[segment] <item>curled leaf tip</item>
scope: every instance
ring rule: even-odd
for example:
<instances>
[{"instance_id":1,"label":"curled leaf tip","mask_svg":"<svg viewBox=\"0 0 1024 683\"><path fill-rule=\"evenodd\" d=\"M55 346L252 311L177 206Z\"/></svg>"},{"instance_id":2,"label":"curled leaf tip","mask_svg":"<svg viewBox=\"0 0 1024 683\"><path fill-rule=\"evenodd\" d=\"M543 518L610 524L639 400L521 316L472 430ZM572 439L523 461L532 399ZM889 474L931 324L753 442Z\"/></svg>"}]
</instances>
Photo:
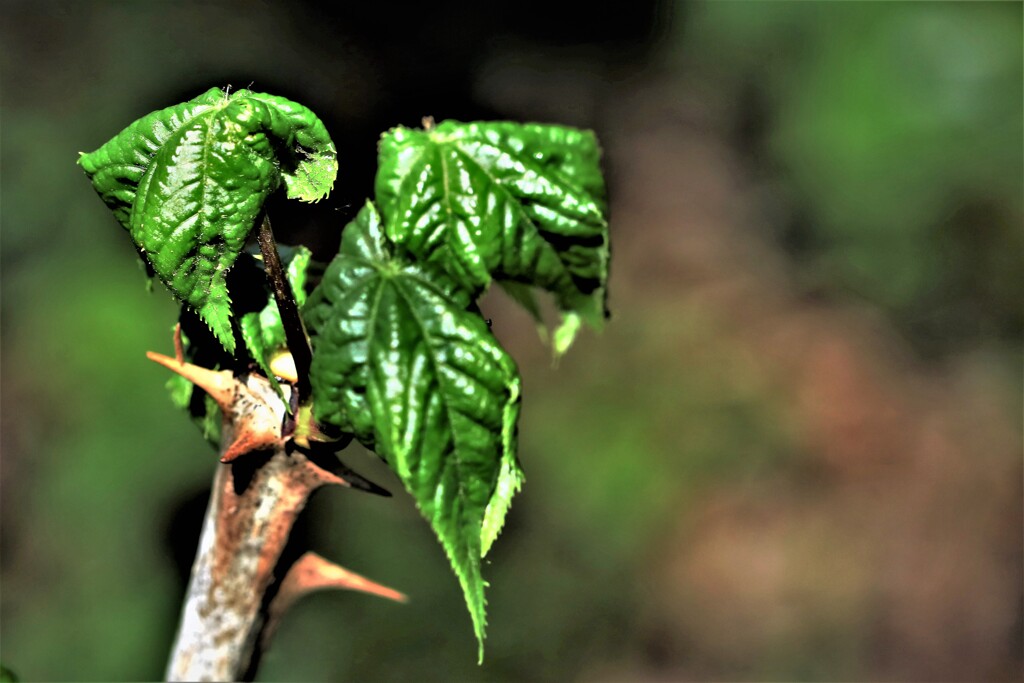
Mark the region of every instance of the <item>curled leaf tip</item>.
<instances>
[{"instance_id":1,"label":"curled leaf tip","mask_svg":"<svg viewBox=\"0 0 1024 683\"><path fill-rule=\"evenodd\" d=\"M214 88L192 100L150 114L138 120L93 153L83 155L78 160L101 197L128 232L150 266L180 301L197 311L229 353L235 353L231 303L224 278L242 250L267 197L284 184L289 197L312 202L328 195L337 173L336 149L321 121L312 111L297 103L270 94Z\"/></svg>"}]
</instances>

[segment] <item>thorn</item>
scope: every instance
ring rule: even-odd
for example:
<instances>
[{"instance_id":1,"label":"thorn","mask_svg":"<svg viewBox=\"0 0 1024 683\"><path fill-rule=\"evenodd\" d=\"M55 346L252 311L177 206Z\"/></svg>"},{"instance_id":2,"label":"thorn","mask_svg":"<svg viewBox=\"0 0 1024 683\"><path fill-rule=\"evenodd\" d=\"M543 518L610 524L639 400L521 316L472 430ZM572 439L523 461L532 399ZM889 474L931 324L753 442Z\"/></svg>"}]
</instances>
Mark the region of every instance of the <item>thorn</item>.
<instances>
[{"instance_id":1,"label":"thorn","mask_svg":"<svg viewBox=\"0 0 1024 683\"><path fill-rule=\"evenodd\" d=\"M273 447L282 442L281 427L281 418L267 402L267 396L272 392L265 380L251 375L248 383L236 379L231 371L213 371L187 362L183 362L154 352L147 352L147 357L189 380L207 392L219 405L226 422L231 422L234 439L222 455L221 462L228 463L245 454ZM257 387L250 385L254 379L258 379Z\"/></svg>"},{"instance_id":2,"label":"thorn","mask_svg":"<svg viewBox=\"0 0 1024 683\"><path fill-rule=\"evenodd\" d=\"M280 439L274 434L263 431L254 430L248 422L243 422L239 427L238 433L234 441L224 452L220 459L220 463L229 463L241 456L252 452L269 448L279 443Z\"/></svg>"},{"instance_id":3,"label":"thorn","mask_svg":"<svg viewBox=\"0 0 1024 683\"><path fill-rule=\"evenodd\" d=\"M162 354L150 351L146 353L147 358L170 369L204 390L216 401L223 411L228 412L232 406L235 396L237 384L230 371L215 371L171 358Z\"/></svg>"},{"instance_id":4,"label":"thorn","mask_svg":"<svg viewBox=\"0 0 1024 683\"><path fill-rule=\"evenodd\" d=\"M385 497L391 497L391 493L386 489L376 484L344 465L334 453L327 453L313 449L304 452L307 458L314 467L317 477L325 484L337 484Z\"/></svg>"},{"instance_id":5,"label":"thorn","mask_svg":"<svg viewBox=\"0 0 1024 683\"><path fill-rule=\"evenodd\" d=\"M409 601L406 595L346 569L313 552L306 552L288 571L282 585L279 595L288 593L286 600L290 597L292 602L313 591L332 588L358 591L403 603Z\"/></svg>"},{"instance_id":6,"label":"thorn","mask_svg":"<svg viewBox=\"0 0 1024 683\"><path fill-rule=\"evenodd\" d=\"M332 588L358 591L382 597L402 603L407 602L408 598L402 593L377 583L332 563L315 553L307 551L289 568L276 595L272 600L267 613L267 620L261 639L261 645L266 650L284 615L301 597L317 590Z\"/></svg>"},{"instance_id":7,"label":"thorn","mask_svg":"<svg viewBox=\"0 0 1024 683\"><path fill-rule=\"evenodd\" d=\"M315 470L316 479L320 482L321 485L338 485L346 487L350 487L351 483L346 479L330 471L317 467Z\"/></svg>"},{"instance_id":8,"label":"thorn","mask_svg":"<svg viewBox=\"0 0 1024 683\"><path fill-rule=\"evenodd\" d=\"M392 497L390 491L378 485L359 474L343 466L341 467L346 471L343 476L347 486L359 490L384 497Z\"/></svg>"}]
</instances>

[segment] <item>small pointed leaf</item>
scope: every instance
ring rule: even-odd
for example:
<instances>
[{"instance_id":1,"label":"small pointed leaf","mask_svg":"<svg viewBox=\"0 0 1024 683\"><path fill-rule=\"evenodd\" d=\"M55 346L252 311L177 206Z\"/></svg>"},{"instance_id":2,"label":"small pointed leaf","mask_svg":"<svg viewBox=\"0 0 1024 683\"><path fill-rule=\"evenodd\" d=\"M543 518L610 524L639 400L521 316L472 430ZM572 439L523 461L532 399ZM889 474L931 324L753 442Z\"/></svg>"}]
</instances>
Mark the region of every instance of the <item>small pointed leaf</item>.
<instances>
[{"instance_id":1,"label":"small pointed leaf","mask_svg":"<svg viewBox=\"0 0 1024 683\"><path fill-rule=\"evenodd\" d=\"M235 344L230 322L232 314L225 276L242 249L267 196L284 183L289 197L314 202L329 194L337 171L336 151L322 122L309 109L281 97L241 90L228 95L215 88L189 102L152 113L135 122L96 151L78 159L98 191L162 281L184 302L195 310L231 354Z\"/></svg>"},{"instance_id":2,"label":"small pointed leaf","mask_svg":"<svg viewBox=\"0 0 1024 683\"><path fill-rule=\"evenodd\" d=\"M313 337L314 355L311 377L318 417L355 434L366 445L375 449L398 475L439 538L460 581L481 647L485 622L481 556L499 531L510 499L522 479L515 457L515 427L519 403L519 376L514 362L503 350L480 315L469 310L471 295L430 264L411 265L393 255L373 204L368 204L344 232L341 250L307 304L306 319Z\"/></svg>"}]
</instances>

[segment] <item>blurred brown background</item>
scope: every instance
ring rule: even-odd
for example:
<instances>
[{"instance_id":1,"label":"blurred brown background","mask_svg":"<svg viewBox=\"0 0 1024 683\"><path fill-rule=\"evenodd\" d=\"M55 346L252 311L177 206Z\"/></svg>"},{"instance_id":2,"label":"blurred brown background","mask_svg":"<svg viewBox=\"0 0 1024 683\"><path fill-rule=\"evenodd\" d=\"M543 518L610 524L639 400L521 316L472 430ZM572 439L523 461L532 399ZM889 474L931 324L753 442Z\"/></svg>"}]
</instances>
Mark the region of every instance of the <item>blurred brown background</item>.
<instances>
[{"instance_id":1,"label":"blurred brown background","mask_svg":"<svg viewBox=\"0 0 1024 683\"><path fill-rule=\"evenodd\" d=\"M1018 3L522 2L500 6L464 1L412 9L372 2L328 10L313 2L8 2L0 29L2 92L2 598L0 658L24 680L149 680L162 676L214 466L213 454L165 396L166 372L143 359L146 349L168 351L176 307L162 288L147 294L131 246L74 163L138 116L220 85L245 86L298 99L321 115L341 150L342 172L332 198L314 207L272 206L276 227L329 259L341 229L372 190L377 135L390 126L434 118L542 120L595 128L605 147L613 220L612 322L601 336L586 333L556 370L526 317L496 295L484 302L497 333L520 363L525 385L520 454L529 478L488 566L490 627L485 665L477 667L469 619L442 551L404 494L387 500L340 490L318 495L297 532L320 554L411 594L407 607L342 592L309 597L287 616L258 680L674 681L679 680L1021 680L1022 673L1022 189L1022 6ZM363 452L350 452L348 462L398 492L397 483Z\"/></svg>"}]
</instances>

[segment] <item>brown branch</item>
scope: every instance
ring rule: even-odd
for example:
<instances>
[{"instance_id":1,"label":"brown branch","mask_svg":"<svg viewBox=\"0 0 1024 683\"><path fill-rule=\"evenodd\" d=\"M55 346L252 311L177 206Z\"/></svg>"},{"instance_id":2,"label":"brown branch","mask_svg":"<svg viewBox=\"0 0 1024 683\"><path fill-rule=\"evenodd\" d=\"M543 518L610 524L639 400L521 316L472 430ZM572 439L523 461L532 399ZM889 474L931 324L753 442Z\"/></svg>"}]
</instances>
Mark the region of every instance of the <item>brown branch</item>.
<instances>
[{"instance_id":1,"label":"brown branch","mask_svg":"<svg viewBox=\"0 0 1024 683\"><path fill-rule=\"evenodd\" d=\"M266 378L253 374L236 379L229 371L216 372L152 352L148 357L185 377L214 397L223 411L222 464L218 466L176 638L166 673L168 681L238 681L255 669L260 635L266 626L267 596L280 558L295 521L313 491L325 484L350 486L343 467L314 462L300 451L286 449L288 438L281 433L287 407ZM278 608L275 619L279 619L283 608ZM377 585L367 581L368 590ZM379 586L380 594L390 590ZM291 588L285 595L296 595Z\"/></svg>"}]
</instances>

